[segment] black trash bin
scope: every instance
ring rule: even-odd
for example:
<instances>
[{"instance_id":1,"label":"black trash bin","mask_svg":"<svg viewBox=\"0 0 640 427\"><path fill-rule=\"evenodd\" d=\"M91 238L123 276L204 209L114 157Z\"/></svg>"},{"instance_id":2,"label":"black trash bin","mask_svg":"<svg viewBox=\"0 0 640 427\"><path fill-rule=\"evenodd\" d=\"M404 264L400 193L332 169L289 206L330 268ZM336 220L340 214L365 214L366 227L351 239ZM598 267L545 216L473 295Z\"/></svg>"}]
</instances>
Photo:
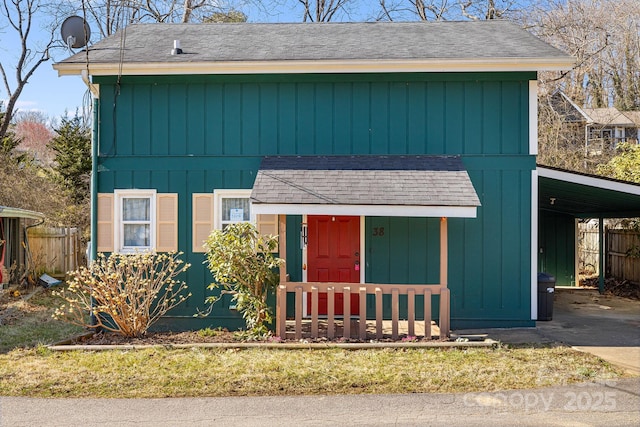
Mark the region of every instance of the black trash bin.
<instances>
[{"instance_id":1,"label":"black trash bin","mask_svg":"<svg viewBox=\"0 0 640 427\"><path fill-rule=\"evenodd\" d=\"M537 320L546 321L552 320L553 312L553 304L555 292L556 281L555 277L546 273L538 273L538 313Z\"/></svg>"}]
</instances>

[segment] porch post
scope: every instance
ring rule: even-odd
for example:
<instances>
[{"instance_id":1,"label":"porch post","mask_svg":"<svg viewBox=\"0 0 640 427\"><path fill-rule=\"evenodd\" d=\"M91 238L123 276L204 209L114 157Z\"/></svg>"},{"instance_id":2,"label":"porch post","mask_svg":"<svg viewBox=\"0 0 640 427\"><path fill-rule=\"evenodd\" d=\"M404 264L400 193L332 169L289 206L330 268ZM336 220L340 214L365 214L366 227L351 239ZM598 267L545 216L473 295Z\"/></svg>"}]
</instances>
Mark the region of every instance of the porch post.
<instances>
[{"instance_id":1,"label":"porch post","mask_svg":"<svg viewBox=\"0 0 640 427\"><path fill-rule=\"evenodd\" d=\"M276 336L286 339L286 302L287 292L286 285L278 285L278 288L276 298Z\"/></svg>"},{"instance_id":2,"label":"porch post","mask_svg":"<svg viewBox=\"0 0 640 427\"><path fill-rule=\"evenodd\" d=\"M442 217L440 224L440 299L440 317L439 321L440 335L440 339L450 336L450 299L448 285L448 225L446 217Z\"/></svg>"},{"instance_id":3,"label":"porch post","mask_svg":"<svg viewBox=\"0 0 640 427\"><path fill-rule=\"evenodd\" d=\"M287 297L286 287L280 285L276 293L276 335L284 339L286 338L286 295ZM279 247L279 257L284 259L284 263L280 265L279 269L280 281L281 284L287 281L286 256L286 215L278 215L279 227L278 239Z\"/></svg>"},{"instance_id":4,"label":"porch post","mask_svg":"<svg viewBox=\"0 0 640 427\"><path fill-rule=\"evenodd\" d=\"M279 257L284 259L284 263L280 265L279 271L280 275L280 282L287 282L286 275L287 277L286 257L287 256L286 249L286 240L287 236L286 231L286 215L278 215L279 227L279 235L278 239L279 251Z\"/></svg>"},{"instance_id":5,"label":"porch post","mask_svg":"<svg viewBox=\"0 0 640 427\"><path fill-rule=\"evenodd\" d=\"M442 216L440 224L440 284L441 288L446 288L448 285L448 233L447 218Z\"/></svg>"},{"instance_id":6,"label":"porch post","mask_svg":"<svg viewBox=\"0 0 640 427\"><path fill-rule=\"evenodd\" d=\"M604 238L605 240L604 220L601 215L599 218L599 287L599 293L604 295L605 287L605 251Z\"/></svg>"}]
</instances>

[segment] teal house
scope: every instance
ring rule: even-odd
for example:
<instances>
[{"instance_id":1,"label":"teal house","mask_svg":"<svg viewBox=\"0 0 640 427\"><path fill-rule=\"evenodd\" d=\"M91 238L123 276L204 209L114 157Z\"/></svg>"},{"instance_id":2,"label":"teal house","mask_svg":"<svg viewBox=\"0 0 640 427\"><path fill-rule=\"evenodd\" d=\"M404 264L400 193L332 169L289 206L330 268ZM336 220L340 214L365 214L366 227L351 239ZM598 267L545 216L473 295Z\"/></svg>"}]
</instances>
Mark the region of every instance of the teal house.
<instances>
[{"instance_id":1,"label":"teal house","mask_svg":"<svg viewBox=\"0 0 640 427\"><path fill-rule=\"evenodd\" d=\"M262 232L279 236L279 255L287 261L281 272L281 285L273 298L276 334L325 334L332 336L363 336L369 320L379 336L382 321L390 321L396 336L399 321L407 321L410 335L424 321L427 336L432 322L442 336L457 328L533 326L536 318L537 262L537 71L570 69L573 59L507 21L478 22L287 24L135 24L54 65L60 75L82 75L94 95L92 215L92 252L181 251L192 266L185 277L193 296L163 319L161 327L175 330L209 326L242 327L242 318L224 298L205 319L192 316L204 307L211 276L205 267L202 243L210 231L238 221L253 221Z\"/></svg>"}]
</instances>

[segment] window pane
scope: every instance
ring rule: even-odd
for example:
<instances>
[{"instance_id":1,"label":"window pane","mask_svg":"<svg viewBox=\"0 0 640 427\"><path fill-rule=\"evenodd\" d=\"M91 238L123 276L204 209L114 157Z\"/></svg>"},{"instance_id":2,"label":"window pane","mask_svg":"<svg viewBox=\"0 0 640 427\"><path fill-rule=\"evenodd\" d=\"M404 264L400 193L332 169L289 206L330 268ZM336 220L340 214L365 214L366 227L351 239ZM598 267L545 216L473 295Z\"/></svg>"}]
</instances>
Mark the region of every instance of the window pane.
<instances>
[{"instance_id":1,"label":"window pane","mask_svg":"<svg viewBox=\"0 0 640 427\"><path fill-rule=\"evenodd\" d=\"M250 203L248 198L222 198L222 221L230 221L235 222L246 221L250 221Z\"/></svg>"},{"instance_id":2,"label":"window pane","mask_svg":"<svg viewBox=\"0 0 640 427\"><path fill-rule=\"evenodd\" d=\"M150 224L124 224L124 246L129 247L150 247Z\"/></svg>"},{"instance_id":3,"label":"window pane","mask_svg":"<svg viewBox=\"0 0 640 427\"><path fill-rule=\"evenodd\" d=\"M122 198L123 214L123 221L150 221L150 198Z\"/></svg>"}]
</instances>

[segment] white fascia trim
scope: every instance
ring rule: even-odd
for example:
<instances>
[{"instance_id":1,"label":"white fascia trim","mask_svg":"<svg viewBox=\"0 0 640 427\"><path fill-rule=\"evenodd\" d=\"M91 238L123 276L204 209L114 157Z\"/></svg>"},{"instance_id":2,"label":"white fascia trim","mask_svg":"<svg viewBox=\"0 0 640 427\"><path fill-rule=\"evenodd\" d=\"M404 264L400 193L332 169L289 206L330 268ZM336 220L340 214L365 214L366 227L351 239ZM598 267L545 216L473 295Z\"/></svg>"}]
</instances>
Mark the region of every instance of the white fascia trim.
<instances>
[{"instance_id":1,"label":"white fascia trim","mask_svg":"<svg viewBox=\"0 0 640 427\"><path fill-rule=\"evenodd\" d=\"M297 204L274 204L252 203L252 213L257 214L312 215L334 215L357 216L383 216L406 217L446 217L475 218L477 215L477 207L453 206L417 206L363 205Z\"/></svg>"},{"instance_id":2,"label":"white fascia trim","mask_svg":"<svg viewBox=\"0 0 640 427\"><path fill-rule=\"evenodd\" d=\"M89 64L89 73L94 76L109 75L166 75L189 74L269 74L280 73L287 74L310 73L423 72L476 72L554 71L571 69L574 62L572 58L562 57L560 58L494 58L472 59L380 60L291 60L265 61L227 61L221 62L211 61L176 63L93 63ZM59 76L81 74L87 67L87 63L58 63L53 65Z\"/></svg>"},{"instance_id":3,"label":"white fascia trim","mask_svg":"<svg viewBox=\"0 0 640 427\"><path fill-rule=\"evenodd\" d=\"M531 222L530 226L531 230L531 272L530 270L531 278L530 296L531 300L531 320L537 320L537 308L538 304L537 295L537 280L538 258L539 253L538 248L538 172L534 169L531 173Z\"/></svg>"},{"instance_id":4,"label":"white fascia trim","mask_svg":"<svg viewBox=\"0 0 640 427\"><path fill-rule=\"evenodd\" d=\"M537 169L539 177L554 179L577 184L589 186L597 188L621 192L640 196L640 185L629 184L598 178L587 176L549 169L542 167L538 167Z\"/></svg>"},{"instance_id":5,"label":"white fascia trim","mask_svg":"<svg viewBox=\"0 0 640 427\"><path fill-rule=\"evenodd\" d=\"M538 84L537 80L529 81L529 150L531 155L538 155L538 95L537 97L538 89Z\"/></svg>"}]
</instances>

